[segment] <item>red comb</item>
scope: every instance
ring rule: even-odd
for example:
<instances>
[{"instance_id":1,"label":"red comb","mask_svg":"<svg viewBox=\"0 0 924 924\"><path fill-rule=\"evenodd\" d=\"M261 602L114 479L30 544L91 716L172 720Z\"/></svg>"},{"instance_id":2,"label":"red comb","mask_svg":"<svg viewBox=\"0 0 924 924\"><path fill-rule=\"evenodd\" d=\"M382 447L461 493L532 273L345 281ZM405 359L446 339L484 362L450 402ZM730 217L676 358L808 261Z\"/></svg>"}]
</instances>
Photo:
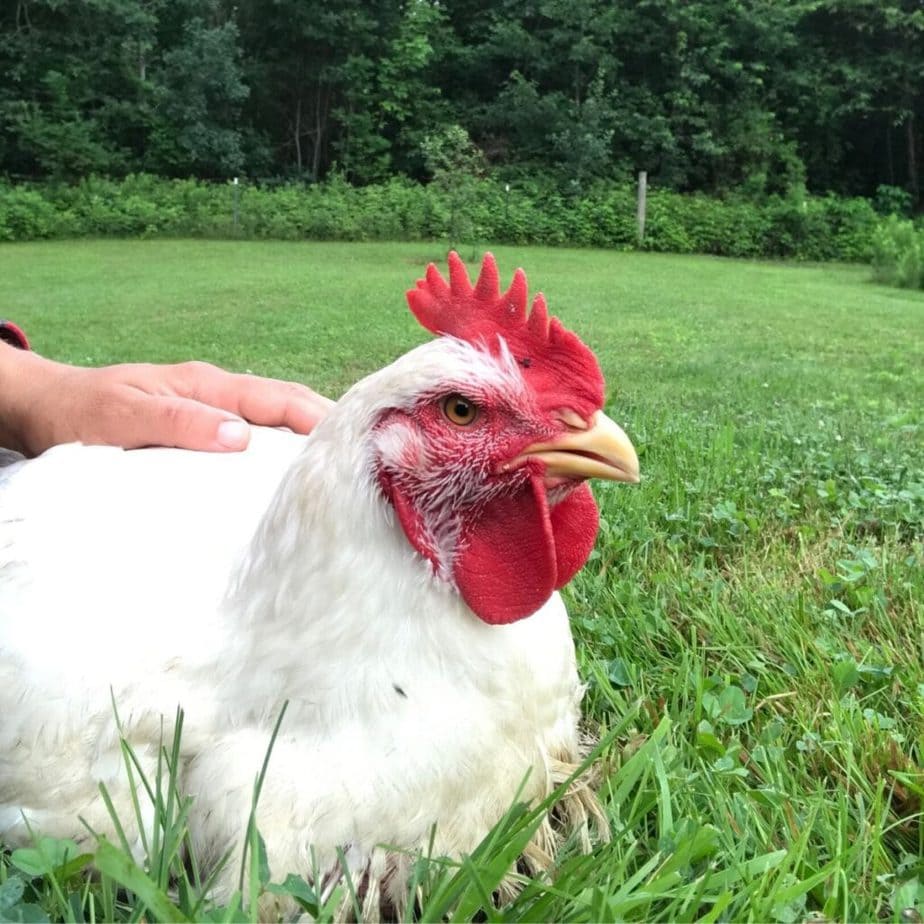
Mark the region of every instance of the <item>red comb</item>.
<instances>
[{"instance_id":1,"label":"red comb","mask_svg":"<svg viewBox=\"0 0 924 924\"><path fill-rule=\"evenodd\" d=\"M477 282L472 287L465 265L456 252L451 252L448 259L449 283L433 263L428 266L425 279L417 281L416 288L406 292L409 308L424 328L436 334L451 336L486 347L493 352L499 352L499 338L503 338L523 370L523 374L541 396L543 405L550 407L568 407L587 417L603 405L603 379L595 357L576 335L565 329L557 318L549 317L545 297L540 293L533 299L531 312L527 313L528 290L525 272L517 268L507 292L500 293L497 264L492 254L485 253Z\"/></svg>"}]
</instances>

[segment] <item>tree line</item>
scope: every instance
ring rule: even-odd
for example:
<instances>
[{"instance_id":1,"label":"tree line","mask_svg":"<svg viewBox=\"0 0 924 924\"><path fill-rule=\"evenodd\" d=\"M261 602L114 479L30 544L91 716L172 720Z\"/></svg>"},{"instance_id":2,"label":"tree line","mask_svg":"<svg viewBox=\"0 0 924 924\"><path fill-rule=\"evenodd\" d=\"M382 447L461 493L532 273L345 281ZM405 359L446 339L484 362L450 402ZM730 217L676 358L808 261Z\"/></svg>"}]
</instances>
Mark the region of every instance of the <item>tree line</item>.
<instances>
[{"instance_id":1,"label":"tree line","mask_svg":"<svg viewBox=\"0 0 924 924\"><path fill-rule=\"evenodd\" d=\"M4 0L0 8L0 172L9 179L71 180L90 174L117 176L138 172L223 180L237 174L265 180L321 180L334 171L354 184L376 183L396 174L426 181L460 161L471 174L487 171L511 180L539 173L578 193L600 179L625 179L641 168L661 188L759 197L798 190L892 196L898 204L922 206L922 125L924 121L924 2L918 0L394 0Z\"/></svg>"}]
</instances>

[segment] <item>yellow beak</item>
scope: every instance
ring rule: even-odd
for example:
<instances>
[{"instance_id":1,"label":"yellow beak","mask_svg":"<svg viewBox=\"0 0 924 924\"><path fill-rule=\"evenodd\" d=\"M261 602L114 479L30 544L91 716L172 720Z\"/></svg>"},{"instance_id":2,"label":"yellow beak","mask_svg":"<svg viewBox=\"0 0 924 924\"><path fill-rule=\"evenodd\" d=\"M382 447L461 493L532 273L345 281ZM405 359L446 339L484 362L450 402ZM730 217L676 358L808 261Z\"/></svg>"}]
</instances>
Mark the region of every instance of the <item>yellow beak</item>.
<instances>
[{"instance_id":1,"label":"yellow beak","mask_svg":"<svg viewBox=\"0 0 924 924\"><path fill-rule=\"evenodd\" d=\"M601 478L610 480L634 483L639 482L639 463L635 448L623 430L600 410L591 418L590 426L585 429L572 429L553 441L537 443L528 447L510 464L511 468L529 459L539 459L545 463L547 477L561 477L571 479Z\"/></svg>"}]
</instances>

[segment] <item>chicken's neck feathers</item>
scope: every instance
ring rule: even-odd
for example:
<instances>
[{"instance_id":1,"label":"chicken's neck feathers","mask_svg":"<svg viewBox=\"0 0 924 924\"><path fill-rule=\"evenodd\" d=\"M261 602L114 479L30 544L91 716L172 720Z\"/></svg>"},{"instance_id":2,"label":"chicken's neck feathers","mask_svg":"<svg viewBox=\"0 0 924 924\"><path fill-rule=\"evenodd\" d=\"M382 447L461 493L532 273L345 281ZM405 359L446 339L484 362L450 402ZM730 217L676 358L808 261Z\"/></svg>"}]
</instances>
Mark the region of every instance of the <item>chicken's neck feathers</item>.
<instances>
[{"instance_id":1,"label":"chicken's neck feathers","mask_svg":"<svg viewBox=\"0 0 924 924\"><path fill-rule=\"evenodd\" d=\"M441 369L450 389L458 387L458 377L516 376L516 370L463 343L446 341L427 344L353 387L315 430L282 481L246 553L227 600L238 644L222 664L229 696L278 710L282 698L310 706L319 696L336 697L336 685L350 686L350 703L357 703L357 685L379 690L411 671L443 677L478 675L486 687L500 680L495 674L517 659L522 639L541 626L499 627L486 625L469 610L453 586L410 546L376 479L372 430L383 399L413 401L421 382L432 380L435 366ZM259 674L251 670L254 662L263 666Z\"/></svg>"}]
</instances>

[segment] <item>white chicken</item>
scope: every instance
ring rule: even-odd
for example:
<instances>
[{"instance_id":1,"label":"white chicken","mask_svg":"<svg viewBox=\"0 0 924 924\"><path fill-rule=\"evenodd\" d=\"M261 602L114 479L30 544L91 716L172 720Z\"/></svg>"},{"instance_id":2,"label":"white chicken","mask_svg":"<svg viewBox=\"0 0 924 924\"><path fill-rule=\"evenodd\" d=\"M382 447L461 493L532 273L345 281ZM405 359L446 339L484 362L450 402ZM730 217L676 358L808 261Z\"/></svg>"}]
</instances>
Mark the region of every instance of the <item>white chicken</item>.
<instances>
[{"instance_id":1,"label":"white chicken","mask_svg":"<svg viewBox=\"0 0 924 924\"><path fill-rule=\"evenodd\" d=\"M40 833L81 838L80 816L99 833L113 829L98 788L104 782L123 821L133 817L112 703L118 708L124 734L152 773L167 717L185 708L180 785L194 798L190 826L201 859L216 859L244 838L256 775L283 702L289 705L263 787L257 819L274 873L338 870L338 849L367 885L366 907L377 904L380 887L400 902L402 856L381 845L453 855L470 853L516 798L543 798L579 759L579 705L582 693L567 614L557 592L586 561L597 530L597 509L584 479L638 480L638 459L627 436L602 413L603 381L592 352L548 314L541 295L527 314L526 278L520 269L504 294L490 254L473 289L460 258L451 254L449 285L433 265L407 298L420 322L439 336L353 386L309 437L258 429L247 452L223 455L65 445L4 471L0 492L0 841L18 845ZM236 867L229 863L218 890L233 889Z\"/></svg>"}]
</instances>

